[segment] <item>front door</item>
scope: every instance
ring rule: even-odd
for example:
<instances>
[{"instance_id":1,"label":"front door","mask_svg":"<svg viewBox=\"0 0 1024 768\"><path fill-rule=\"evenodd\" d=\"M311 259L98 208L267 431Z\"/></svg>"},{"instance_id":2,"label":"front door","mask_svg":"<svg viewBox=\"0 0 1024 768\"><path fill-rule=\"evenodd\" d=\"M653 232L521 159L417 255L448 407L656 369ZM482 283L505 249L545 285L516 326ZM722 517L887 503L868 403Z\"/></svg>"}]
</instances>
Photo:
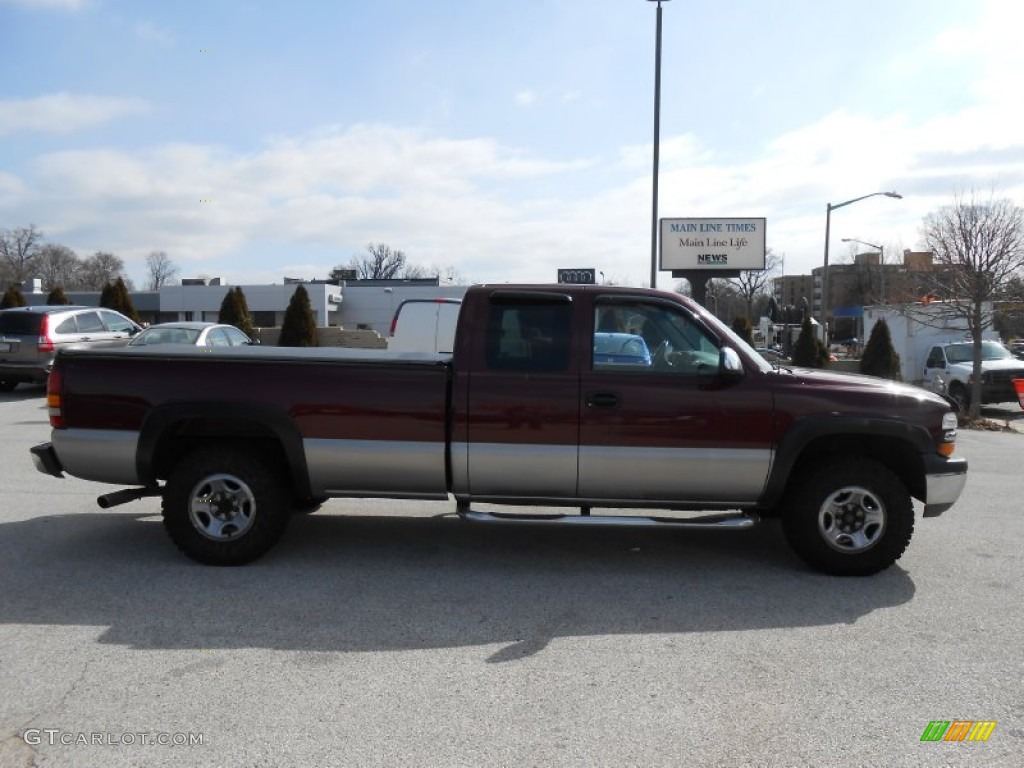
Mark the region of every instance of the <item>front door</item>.
<instances>
[{"instance_id":1,"label":"front door","mask_svg":"<svg viewBox=\"0 0 1024 768\"><path fill-rule=\"evenodd\" d=\"M595 305L593 355L581 365L581 417L579 467L579 496L596 501L701 503L707 501L749 504L760 498L772 460L772 401L767 387L758 387L752 377L767 375L751 371L738 380L726 380L718 375L720 343L696 317L677 305L657 300L609 297ZM617 351L609 349L609 343L631 338Z\"/></svg>"}]
</instances>

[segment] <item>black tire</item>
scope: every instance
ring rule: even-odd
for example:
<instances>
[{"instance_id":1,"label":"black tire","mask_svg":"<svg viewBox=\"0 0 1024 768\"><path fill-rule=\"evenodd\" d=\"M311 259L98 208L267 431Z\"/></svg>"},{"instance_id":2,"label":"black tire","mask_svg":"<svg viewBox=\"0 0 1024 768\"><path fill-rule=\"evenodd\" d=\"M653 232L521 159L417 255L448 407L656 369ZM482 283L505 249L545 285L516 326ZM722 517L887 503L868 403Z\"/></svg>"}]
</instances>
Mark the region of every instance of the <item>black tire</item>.
<instances>
[{"instance_id":1,"label":"black tire","mask_svg":"<svg viewBox=\"0 0 1024 768\"><path fill-rule=\"evenodd\" d=\"M283 534L290 516L290 500L280 473L273 465L261 457L236 447L205 448L185 457L172 472L163 493L163 523L173 542L184 554L201 563L212 565L241 565L257 559L273 546Z\"/></svg>"},{"instance_id":2,"label":"black tire","mask_svg":"<svg viewBox=\"0 0 1024 768\"><path fill-rule=\"evenodd\" d=\"M16 387L18 382L5 380L0 380L0 392L8 392L13 391Z\"/></svg>"},{"instance_id":3,"label":"black tire","mask_svg":"<svg viewBox=\"0 0 1024 768\"><path fill-rule=\"evenodd\" d=\"M847 457L834 459L811 467L808 479L795 479L795 488L787 501L782 520L785 535L791 547L802 559L817 570L839 576L867 576L888 568L902 556L912 536L914 524L913 504L909 493L900 479L883 465L868 459Z\"/></svg>"}]
</instances>

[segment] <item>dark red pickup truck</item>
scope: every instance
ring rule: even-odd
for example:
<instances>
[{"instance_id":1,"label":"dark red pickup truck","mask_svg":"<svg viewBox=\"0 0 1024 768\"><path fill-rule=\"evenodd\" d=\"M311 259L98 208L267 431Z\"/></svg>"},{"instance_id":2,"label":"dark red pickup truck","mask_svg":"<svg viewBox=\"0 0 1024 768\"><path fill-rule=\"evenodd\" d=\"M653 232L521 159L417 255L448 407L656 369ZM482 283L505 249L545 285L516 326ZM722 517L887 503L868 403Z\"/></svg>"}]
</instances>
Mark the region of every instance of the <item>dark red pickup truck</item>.
<instances>
[{"instance_id":1,"label":"dark red pickup truck","mask_svg":"<svg viewBox=\"0 0 1024 768\"><path fill-rule=\"evenodd\" d=\"M473 286L462 301L452 356L258 347L214 349L132 348L61 353L49 379L47 398L52 429L51 441L31 449L39 471L134 487L99 497L104 508L146 495L162 495L165 527L180 550L206 564L239 564L258 558L280 538L293 511L313 509L327 497L454 498L460 516L478 522L744 528L764 517L779 517L792 548L809 564L828 573L865 575L895 563L911 540L916 498L925 517L941 514L956 502L966 480L967 462L953 457L957 420L950 402L928 391L868 377L771 366L703 308L674 293L601 286ZM548 508L496 513L473 511L474 501ZM635 511L662 510L654 517Z\"/></svg>"}]
</instances>

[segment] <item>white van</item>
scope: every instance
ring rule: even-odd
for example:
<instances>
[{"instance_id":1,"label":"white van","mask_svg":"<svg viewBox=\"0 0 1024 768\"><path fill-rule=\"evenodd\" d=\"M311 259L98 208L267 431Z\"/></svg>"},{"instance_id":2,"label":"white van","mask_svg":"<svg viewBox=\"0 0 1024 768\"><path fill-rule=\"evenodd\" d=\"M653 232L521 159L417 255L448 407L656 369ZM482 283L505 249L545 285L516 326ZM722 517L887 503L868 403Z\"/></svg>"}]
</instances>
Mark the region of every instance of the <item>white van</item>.
<instances>
[{"instance_id":1,"label":"white van","mask_svg":"<svg viewBox=\"0 0 1024 768\"><path fill-rule=\"evenodd\" d=\"M455 332L458 314L461 308L461 299L438 298L434 299L405 299L398 307L392 320L388 344L388 349L392 351L409 352L422 352L448 354L453 352Z\"/></svg>"}]
</instances>

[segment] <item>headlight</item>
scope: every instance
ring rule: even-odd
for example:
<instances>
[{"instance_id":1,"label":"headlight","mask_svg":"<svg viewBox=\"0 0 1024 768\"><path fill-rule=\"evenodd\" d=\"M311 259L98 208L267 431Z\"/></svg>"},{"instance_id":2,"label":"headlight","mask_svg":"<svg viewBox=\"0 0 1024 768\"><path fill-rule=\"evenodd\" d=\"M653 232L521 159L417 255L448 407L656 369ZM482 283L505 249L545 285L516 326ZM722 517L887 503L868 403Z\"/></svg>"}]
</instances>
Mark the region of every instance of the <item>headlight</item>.
<instances>
[{"instance_id":1,"label":"headlight","mask_svg":"<svg viewBox=\"0 0 1024 768\"><path fill-rule=\"evenodd\" d=\"M941 439L937 446L937 452L946 457L951 457L955 450L956 430L958 423L956 414L952 412L948 412L943 415L941 426L942 426L943 434Z\"/></svg>"}]
</instances>

